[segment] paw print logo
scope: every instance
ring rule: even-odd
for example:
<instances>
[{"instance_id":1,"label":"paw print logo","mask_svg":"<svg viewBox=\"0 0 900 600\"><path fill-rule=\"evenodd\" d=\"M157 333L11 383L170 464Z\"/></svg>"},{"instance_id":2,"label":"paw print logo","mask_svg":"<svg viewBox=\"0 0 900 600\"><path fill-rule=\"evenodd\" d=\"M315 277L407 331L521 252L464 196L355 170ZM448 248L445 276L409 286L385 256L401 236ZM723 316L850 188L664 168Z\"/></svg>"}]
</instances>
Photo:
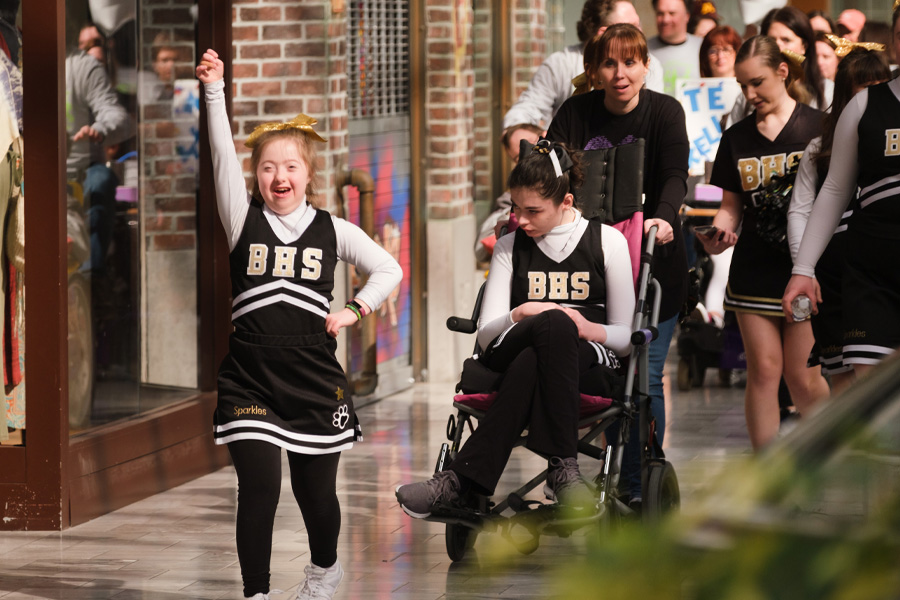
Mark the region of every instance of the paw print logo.
<instances>
[{"instance_id":1,"label":"paw print logo","mask_svg":"<svg viewBox=\"0 0 900 600\"><path fill-rule=\"evenodd\" d=\"M346 426L350 416L348 408L346 404L342 404L337 411L333 412L333 426L343 430Z\"/></svg>"}]
</instances>

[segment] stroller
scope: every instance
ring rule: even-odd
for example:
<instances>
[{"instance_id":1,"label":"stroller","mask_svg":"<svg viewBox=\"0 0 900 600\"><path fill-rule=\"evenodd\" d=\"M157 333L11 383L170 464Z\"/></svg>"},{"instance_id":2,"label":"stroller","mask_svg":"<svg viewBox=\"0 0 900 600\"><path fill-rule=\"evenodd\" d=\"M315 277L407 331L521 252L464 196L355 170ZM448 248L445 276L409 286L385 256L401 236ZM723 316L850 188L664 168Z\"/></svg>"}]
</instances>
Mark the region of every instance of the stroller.
<instances>
[{"instance_id":1,"label":"stroller","mask_svg":"<svg viewBox=\"0 0 900 600\"><path fill-rule=\"evenodd\" d=\"M505 498L495 501L491 497L475 495L474 505L466 508L444 507L434 511L425 519L446 524L446 549L451 560L460 561L473 546L480 530L498 531L524 554L537 550L542 535L551 533L566 537L578 528L631 516L635 513L616 495L625 448L634 420L640 421L642 518L653 521L680 504L679 486L673 466L667 461L655 435L655 423L649 415L648 352L650 342L656 337L660 299L660 285L650 274L650 263L655 245L655 226L649 233L644 252L640 253L640 242L631 245L632 264L640 263L637 281L637 303L632 325L633 352L629 355L624 397L611 399L581 394L578 452L597 461L592 487L596 495L596 510L585 516L573 517L557 504L527 500L525 496L546 480L546 468ZM609 149L586 152L587 165L585 183L575 196L586 218L598 218L608 223L630 222L639 241L641 232L641 199L643 155L643 139L636 143ZM435 471L446 469L460 450L466 428L472 432L490 405L496 393L465 393L455 396L453 404L457 414L448 417L447 442L442 444ZM471 318L449 317L447 325L451 331L470 334L476 332L484 291L484 285L479 292ZM516 445L524 445L528 437L525 431ZM602 447L598 441L603 432L607 441ZM475 354L482 350L476 342Z\"/></svg>"},{"instance_id":2,"label":"stroller","mask_svg":"<svg viewBox=\"0 0 900 600\"><path fill-rule=\"evenodd\" d=\"M679 358L676 382L679 390L686 391L703 385L707 368L717 369L719 383L727 387L731 385L736 371L747 369L742 340L733 313L726 313L723 320L716 323L708 316L704 305L714 290L719 298L719 311L724 293L724 282L720 281L718 290L708 288L718 285L712 276L713 270L722 269L727 274L731 254L721 260L707 254L692 232L694 226L710 225L721 201L721 190L712 186L697 184L693 200L689 201L682 211L684 220L686 240L693 240L693 252L696 258L691 269L691 285L688 306L679 324L680 330L677 340Z\"/></svg>"}]
</instances>

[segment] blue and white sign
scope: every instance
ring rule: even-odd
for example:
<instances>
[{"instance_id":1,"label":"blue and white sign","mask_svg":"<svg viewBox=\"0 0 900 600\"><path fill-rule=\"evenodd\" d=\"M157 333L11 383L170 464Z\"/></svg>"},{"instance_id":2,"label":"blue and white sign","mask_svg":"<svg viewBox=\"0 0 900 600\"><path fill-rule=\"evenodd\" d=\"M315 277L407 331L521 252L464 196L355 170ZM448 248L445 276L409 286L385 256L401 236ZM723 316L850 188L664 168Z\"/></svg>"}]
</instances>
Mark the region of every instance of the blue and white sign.
<instances>
[{"instance_id":1,"label":"blue and white sign","mask_svg":"<svg viewBox=\"0 0 900 600\"><path fill-rule=\"evenodd\" d=\"M739 84L732 78L701 78L697 79L677 79L676 84L676 98L682 103L686 116L687 135L690 141L690 158L689 175L704 175L706 162L714 161L722 133L720 123L722 117L730 112L737 98L741 93Z\"/></svg>"}]
</instances>

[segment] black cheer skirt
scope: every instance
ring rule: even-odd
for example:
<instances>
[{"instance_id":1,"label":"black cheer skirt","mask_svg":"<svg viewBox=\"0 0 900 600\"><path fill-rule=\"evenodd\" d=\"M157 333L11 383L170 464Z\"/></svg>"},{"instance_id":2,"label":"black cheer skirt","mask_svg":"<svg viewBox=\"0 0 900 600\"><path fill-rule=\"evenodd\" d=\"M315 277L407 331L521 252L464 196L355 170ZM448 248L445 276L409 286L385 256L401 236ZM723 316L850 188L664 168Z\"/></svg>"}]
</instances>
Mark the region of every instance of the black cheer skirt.
<instances>
[{"instance_id":1,"label":"black cheer skirt","mask_svg":"<svg viewBox=\"0 0 900 600\"><path fill-rule=\"evenodd\" d=\"M230 351L220 367L218 379L218 403L214 418L214 434L217 445L240 440L262 440L301 454L323 454L344 451L362 438L345 375L335 356L337 342L324 332L303 336L276 336L235 332L230 337Z\"/></svg>"}]
</instances>

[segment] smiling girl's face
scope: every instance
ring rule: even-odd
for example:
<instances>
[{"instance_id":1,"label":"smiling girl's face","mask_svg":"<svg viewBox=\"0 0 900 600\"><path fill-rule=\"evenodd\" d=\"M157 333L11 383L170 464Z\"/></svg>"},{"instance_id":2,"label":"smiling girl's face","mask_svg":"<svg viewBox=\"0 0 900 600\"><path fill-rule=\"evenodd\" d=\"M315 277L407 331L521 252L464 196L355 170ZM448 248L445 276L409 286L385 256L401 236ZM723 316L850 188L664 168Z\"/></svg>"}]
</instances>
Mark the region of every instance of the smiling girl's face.
<instances>
[{"instance_id":1,"label":"smiling girl's face","mask_svg":"<svg viewBox=\"0 0 900 600\"><path fill-rule=\"evenodd\" d=\"M545 198L538 191L528 188L512 188L510 192L513 209L518 222L518 227L524 231L530 238L539 237L547 234L554 228L566 222L566 217L571 215L569 210L573 204L573 194L566 194L562 202L557 205L552 198Z\"/></svg>"},{"instance_id":2,"label":"smiling girl's face","mask_svg":"<svg viewBox=\"0 0 900 600\"><path fill-rule=\"evenodd\" d=\"M289 214L299 207L305 199L309 178L309 170L296 141L286 136L275 138L265 144L261 151L256 173L259 191L266 205L275 213L281 215Z\"/></svg>"}]
</instances>

